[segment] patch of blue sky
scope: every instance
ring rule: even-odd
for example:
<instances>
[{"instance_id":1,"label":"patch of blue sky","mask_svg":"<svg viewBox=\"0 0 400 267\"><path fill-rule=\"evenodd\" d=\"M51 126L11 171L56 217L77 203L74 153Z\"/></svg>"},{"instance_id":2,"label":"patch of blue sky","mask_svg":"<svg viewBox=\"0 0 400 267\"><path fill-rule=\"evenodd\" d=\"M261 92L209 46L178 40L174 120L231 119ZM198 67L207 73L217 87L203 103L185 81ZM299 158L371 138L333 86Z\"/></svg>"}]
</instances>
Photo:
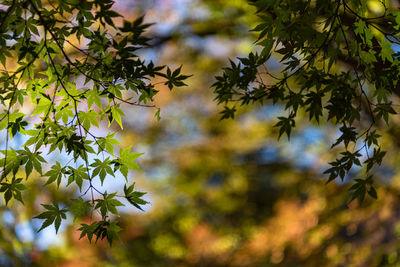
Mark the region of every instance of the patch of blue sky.
<instances>
[{"instance_id":1,"label":"patch of blue sky","mask_svg":"<svg viewBox=\"0 0 400 267\"><path fill-rule=\"evenodd\" d=\"M33 242L35 238L35 233L33 229L32 230L32 226L29 221L25 221L15 225L15 231L18 238L20 240L23 242Z\"/></svg>"},{"instance_id":2,"label":"patch of blue sky","mask_svg":"<svg viewBox=\"0 0 400 267\"><path fill-rule=\"evenodd\" d=\"M311 126L307 127L300 133L300 137L305 140L303 141L308 145L310 145L318 143L322 141L325 137L325 131L322 129L317 127Z\"/></svg>"},{"instance_id":3,"label":"patch of blue sky","mask_svg":"<svg viewBox=\"0 0 400 267\"><path fill-rule=\"evenodd\" d=\"M276 162L279 158L279 152L277 147L271 145L267 145L263 147L262 147L259 152L259 156L258 160L262 163L271 163Z\"/></svg>"},{"instance_id":4,"label":"patch of blue sky","mask_svg":"<svg viewBox=\"0 0 400 267\"><path fill-rule=\"evenodd\" d=\"M318 158L319 157L314 154L306 151L305 152L300 155L302 156L296 157L295 158L296 160L294 166L300 168L309 168L313 166Z\"/></svg>"},{"instance_id":5,"label":"patch of blue sky","mask_svg":"<svg viewBox=\"0 0 400 267\"><path fill-rule=\"evenodd\" d=\"M304 140L293 135L291 138L290 143L285 143L285 145L281 147L281 151L283 158L287 158L288 161L293 163L294 166L299 167L310 167L314 162L313 158L312 158L306 153Z\"/></svg>"},{"instance_id":6,"label":"patch of blue sky","mask_svg":"<svg viewBox=\"0 0 400 267\"><path fill-rule=\"evenodd\" d=\"M63 233L66 229L66 222L62 220L58 233L56 233L55 228L53 225L44 229L40 232L37 234L37 238L35 241L36 247L40 250L47 250L49 247L54 246L62 246L66 244L65 235L64 237ZM42 221L40 221L34 228L38 230L40 228Z\"/></svg>"},{"instance_id":7,"label":"patch of blue sky","mask_svg":"<svg viewBox=\"0 0 400 267\"><path fill-rule=\"evenodd\" d=\"M251 112L251 113L255 115L258 120L264 121L268 121L273 120L280 115L281 115L284 110L284 106L278 103L274 105L264 105L258 108Z\"/></svg>"},{"instance_id":8,"label":"patch of blue sky","mask_svg":"<svg viewBox=\"0 0 400 267\"><path fill-rule=\"evenodd\" d=\"M392 48L394 52L400 52L400 44L393 43L391 44L391 48Z\"/></svg>"},{"instance_id":9,"label":"patch of blue sky","mask_svg":"<svg viewBox=\"0 0 400 267\"><path fill-rule=\"evenodd\" d=\"M279 58L273 55L270 55L272 56L268 59L267 64L270 69L275 70L279 69L283 66L280 62Z\"/></svg>"},{"instance_id":10,"label":"patch of blue sky","mask_svg":"<svg viewBox=\"0 0 400 267\"><path fill-rule=\"evenodd\" d=\"M16 235L20 238L32 239L39 250L46 250L52 246L61 246L65 245L66 240L63 234L67 229L68 226L72 224L73 220L73 215L67 212L67 220L62 220L57 235L55 228L53 224L46 228L41 230L40 232L37 232L40 228L44 220L36 219L31 220L31 223L26 222L20 224L19 228ZM60 206L61 209L66 207Z\"/></svg>"},{"instance_id":11,"label":"patch of blue sky","mask_svg":"<svg viewBox=\"0 0 400 267\"><path fill-rule=\"evenodd\" d=\"M304 129L298 133L292 135L290 141L285 140L281 139L281 148L283 157L286 158L293 163L295 167L303 168L307 168L311 167L315 164L318 159L318 155L312 150L313 146L320 144L325 139L325 135L324 130L316 127L310 126Z\"/></svg>"},{"instance_id":12,"label":"patch of blue sky","mask_svg":"<svg viewBox=\"0 0 400 267\"><path fill-rule=\"evenodd\" d=\"M19 133L17 133L10 141L10 136L7 136L7 134L6 130L2 130L0 133L0 140L2 141L0 145L0 149L3 150L7 147L8 148L12 148L16 150L22 149L21 148L21 146L29 139L25 137L27 136L22 135ZM9 143L5 142L7 137L9 138Z\"/></svg>"},{"instance_id":13,"label":"patch of blue sky","mask_svg":"<svg viewBox=\"0 0 400 267\"><path fill-rule=\"evenodd\" d=\"M14 224L15 222L15 218L14 214L10 211L8 210L4 210L2 214L2 225L6 225L5 226Z\"/></svg>"},{"instance_id":14,"label":"patch of blue sky","mask_svg":"<svg viewBox=\"0 0 400 267\"><path fill-rule=\"evenodd\" d=\"M165 22L163 23L158 23L153 26L154 29L153 30L157 32L159 34L163 35L167 35L171 34L174 30L176 25L172 23Z\"/></svg>"},{"instance_id":15,"label":"patch of blue sky","mask_svg":"<svg viewBox=\"0 0 400 267\"><path fill-rule=\"evenodd\" d=\"M160 54L159 49L146 48L146 49L139 50L139 52L138 54L141 60L143 60L147 63L153 62L154 64L158 64L159 58L160 58Z\"/></svg>"},{"instance_id":16,"label":"patch of blue sky","mask_svg":"<svg viewBox=\"0 0 400 267\"><path fill-rule=\"evenodd\" d=\"M190 8L190 4L192 4L193 0L172 0L173 6L173 7L178 14L178 15L182 17L186 17L191 15L192 11ZM196 10L195 12L197 12Z\"/></svg>"}]
</instances>

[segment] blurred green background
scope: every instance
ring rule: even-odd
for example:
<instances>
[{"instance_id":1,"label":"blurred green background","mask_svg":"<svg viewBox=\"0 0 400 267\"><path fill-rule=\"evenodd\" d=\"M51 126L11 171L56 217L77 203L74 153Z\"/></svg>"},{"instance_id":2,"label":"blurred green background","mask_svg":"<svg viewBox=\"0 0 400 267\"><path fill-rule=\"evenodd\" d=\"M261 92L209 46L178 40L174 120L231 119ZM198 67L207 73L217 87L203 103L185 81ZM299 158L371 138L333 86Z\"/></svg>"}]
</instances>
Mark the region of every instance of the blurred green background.
<instances>
[{"instance_id":1,"label":"blurred green background","mask_svg":"<svg viewBox=\"0 0 400 267\"><path fill-rule=\"evenodd\" d=\"M304 117L289 142L283 138L277 142L276 117L285 109L278 105L253 106L241 108L236 120L219 120L221 107L216 105L211 87L215 77L229 60L258 49L254 44L256 36L249 30L257 24L256 11L243 0L116 0L115 9L127 19L133 19L144 14L146 22L155 23L148 32L154 47L143 51L142 58L175 67L183 64L184 74L194 74L187 82L189 86L172 92L160 83L155 102L161 109L161 122L156 122L153 109L124 106L127 116L124 131L118 132L118 137L125 146L132 145L136 152L146 153L138 160L145 173L132 173L131 180L135 181L137 189L149 192L147 199L151 203L144 212L123 208L121 240L110 247L104 242L90 245L86 239L78 240L77 224L63 224L61 233L55 235L53 228L37 234L39 222L30 219L37 214L39 204L50 198L62 201L72 192L62 192L42 187L40 181L30 180L32 188L25 197L25 207L15 202L10 208L0 207L0 265L9 266L33 265L42 266L395 266L399 259L400 210L399 199L400 181L398 160L399 130L393 125L382 138L385 147L390 148L384 164L377 172L378 186L378 200L367 199L360 205L355 201L350 201L347 182L326 184L326 177L321 175L328 162L335 158L335 150L329 150L338 133L332 125L312 125ZM279 62L273 60L268 68L279 72Z\"/></svg>"}]
</instances>

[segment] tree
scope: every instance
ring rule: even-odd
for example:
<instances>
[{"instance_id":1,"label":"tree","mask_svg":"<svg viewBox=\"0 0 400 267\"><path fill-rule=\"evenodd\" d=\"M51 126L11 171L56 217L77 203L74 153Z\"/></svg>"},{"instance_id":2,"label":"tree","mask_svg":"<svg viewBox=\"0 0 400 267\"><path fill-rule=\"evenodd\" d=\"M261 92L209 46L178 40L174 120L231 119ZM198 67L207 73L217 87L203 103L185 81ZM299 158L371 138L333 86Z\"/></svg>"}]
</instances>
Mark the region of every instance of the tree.
<instances>
[{"instance_id":1,"label":"tree","mask_svg":"<svg viewBox=\"0 0 400 267\"><path fill-rule=\"evenodd\" d=\"M250 53L248 57L238 58L237 62L231 61L231 66L226 68L221 76L216 77L217 81L213 86L217 95L216 100L225 105L221 118L233 118L237 109L235 103L246 105L270 101L284 106L288 113L279 117L275 126L279 128L279 137L286 134L289 139L297 119L302 114L307 114L310 121L320 124L324 121L339 127L340 135L331 147L342 146L342 151L325 172L329 175L328 182L340 177L343 182L354 165L364 168L363 178L357 178L351 187L352 197L362 201L366 193L375 198L377 194L373 184L372 168L376 165L380 165L385 154L379 142L379 129L389 125L396 112L396 96L400 96L399 65L398 53L393 50L393 45L399 44L400 13L394 9L395 1L340 0L336 1L279 1L260 0L251 2L257 9L257 13L261 21L253 30L259 33L257 43L263 50L259 53ZM267 63L279 59L284 69L279 73L275 73L267 67Z\"/></svg>"},{"instance_id":2,"label":"tree","mask_svg":"<svg viewBox=\"0 0 400 267\"><path fill-rule=\"evenodd\" d=\"M27 183L30 191L23 194L25 205L13 203L0 212L0 218L11 211L16 215L16 237L10 238L13 232L4 231L14 226L2 221L0 228L0 241L3 252L5 247L15 248L15 254L21 258L21 246L24 252L21 265L35 263L42 266L69 265L105 265L150 266L203 265L217 266L298 265L313 266L346 265L384 266L394 264L398 257L398 205L399 201L398 157L389 150L382 167L376 170L374 180L379 196L378 201L368 198L355 209L356 201L349 203L346 191L347 183L332 183L325 185L318 172L321 165L326 163L335 150L328 150L332 128L321 122L321 128L308 124L308 114L297 113L296 124L289 143L283 137L280 142L274 142L280 129L273 126L279 105L250 105L237 109L236 120L218 121L217 107L211 103L212 90L206 90L226 58L217 53L210 53L207 40L217 40L227 48L243 42L241 38L250 24L243 22L235 8L248 8L244 1L208 1L213 5L200 20L193 23L189 29L201 35L208 26L215 30L215 25L227 25L224 35L208 36L194 44L185 41L194 37L183 33L180 39L174 34L189 30L184 20L167 42L162 44L159 62L184 65L186 71L196 74L190 81L189 90L177 90L168 96L169 106L159 93L154 100L164 113L159 123L149 121L139 125L136 119L153 115L153 109L144 108L137 112L137 108L125 106L129 120L118 134L122 143L131 144L150 156L140 158L140 165L144 173L135 176L136 186L151 192L151 208L149 212L128 214L122 209L118 225L124 229L120 234L122 242L114 242L112 248L100 241L95 247L85 240L78 241L79 235L74 224L65 229L62 225L56 238L66 242L45 248L36 246L49 230L35 234L33 241L24 240L18 227L21 223L31 224L35 230L38 220L29 221L18 214L38 214L36 209L28 210L36 195L31 191L41 190L36 197L48 204L47 199L55 199L60 203L69 203L68 199L76 187L42 187L43 182L31 176ZM396 128L392 122L387 131L381 131L381 142L386 147L396 147ZM150 5L151 13L162 21L163 14L170 15L180 11L172 6L157 12L159 5ZM313 159L305 165L300 163L311 154ZM245 18L255 18L254 12L246 11ZM2 252L0 264L6 265ZM160 93L167 93L168 88L161 88ZM86 217L83 222L88 223L93 219ZM204 10L206 1L199 6ZM236 54L232 48L231 57Z\"/></svg>"},{"instance_id":3,"label":"tree","mask_svg":"<svg viewBox=\"0 0 400 267\"><path fill-rule=\"evenodd\" d=\"M146 150L147 157L139 162L144 171L143 177L137 177L137 184L151 193L151 209L145 213L133 213L121 215L120 225L125 231L120 233L122 242L117 242L110 248L101 243L94 247L84 241L80 243L74 235L75 229L71 226L63 236L68 236L67 244L43 250L40 265L58 254L59 262L75 265L108 264L134 266L262 266L268 265L333 266L343 265L386 266L395 263L398 258L398 215L399 201L398 157L389 151L381 167L377 170L374 178L379 199L366 198L361 206L357 206L357 199L349 204L348 183L331 183L326 186L320 170L334 154L328 149L334 127L327 127L323 124L319 127L307 124L308 115L299 114L296 128L289 142L283 138L276 143L279 128L273 126L276 122L275 116L280 108L271 104L246 106L239 109L234 120L218 120L218 108L210 102L214 96L210 90L204 90L214 81L213 76L227 60L220 53L209 53L207 39L219 40L223 47L232 47L232 43L241 44L243 39L236 37L240 33L233 31L231 36L209 36L203 39L195 38L203 46L196 50L191 47L192 43L184 41L194 37L186 34L178 38L174 36L160 48L160 62L182 63L187 71L194 74L188 90L178 90L162 101L163 119L158 123L146 123L139 128L135 122L125 126L122 140L128 143L133 141ZM193 28L200 29L217 14L233 9L231 5L241 5L235 1L222 2L218 9L206 9L208 16L202 17ZM154 5L149 9L162 22L164 13L170 15L180 11L171 6L161 11ZM389 133L385 131L381 139L387 147L396 147ZM176 33L188 28L185 21L176 26ZM231 21L230 17L220 18L218 25L225 25L224 21ZM248 22L243 22L242 26L237 28L245 30ZM232 49L231 58L241 50ZM253 11L244 16L252 18ZM71 251L68 256L63 251ZM82 255L81 250L89 253Z\"/></svg>"},{"instance_id":4,"label":"tree","mask_svg":"<svg viewBox=\"0 0 400 267\"><path fill-rule=\"evenodd\" d=\"M128 182L128 170L141 170L135 161L141 154L132 152L130 147L119 149L118 155L114 154L114 147L120 145L114 132L101 137L92 131L94 127L101 127L98 121L108 121L108 127L118 125L122 130L123 105L154 107L151 102L157 91L152 79L156 77L164 78L163 83L171 89L176 86L183 86L187 75L181 75L181 67L174 70L143 61L138 56L138 50L148 46L149 39L142 35L149 25L143 23L142 17L132 22L123 21L121 26L116 26L119 15L112 9L112 1L60 1L56 3L33 0L21 1L4 1L5 9L1 11L1 42L0 61L6 69L2 71L0 78L2 85L1 100L4 106L0 124L6 135L3 153L0 189L3 193L6 205L12 198L23 202L21 191L28 189L23 179L34 175L33 171L47 178L46 185L67 186L74 183L82 193L65 205L56 202L43 204L44 211L35 218L44 220L41 230L53 224L57 232L62 222L71 212L77 219L97 210L100 220L80 226L81 237L114 240L121 229L114 220L122 203L117 198L125 199L140 210L147 202L142 198L145 192L135 191L134 184ZM392 114L396 114L393 93L398 94L400 85L397 81L398 59L390 44L396 43L400 13L393 11L393 5L382 0L375 11L370 8L370 1L277 1L261 0L251 2L257 9L261 22L254 30L259 32L258 44L263 48L260 54L252 53L227 67L214 85L218 103L226 103L222 118L234 118L236 107L228 104L238 101L243 105L271 100L284 105L289 114L278 118L279 137L284 134L289 138L298 117L305 112L310 120L319 123L322 119L339 126L341 134L332 147L343 145L345 149L326 171L331 181L337 178L345 179L353 165L366 165L364 179L357 179L352 187L353 197L362 200L366 193L376 198L371 170L375 164L380 165L385 154L378 140L380 136L376 129L384 123L389 124ZM122 194L102 190L103 182L118 171L127 180ZM281 61L285 67L282 75L278 77L267 68L267 63L277 55L273 51L282 55ZM15 136L28 137L18 149L13 149ZM56 155L57 150L68 157L50 161L43 154ZM31 117L26 114L27 105L33 105ZM17 59L16 65L12 66L13 58ZM159 108L154 114L159 119Z\"/></svg>"},{"instance_id":5,"label":"tree","mask_svg":"<svg viewBox=\"0 0 400 267\"><path fill-rule=\"evenodd\" d=\"M128 170L141 171L135 160L142 154L131 152L131 147L120 148L117 155L114 150L120 145L115 133L110 132L103 136L93 133L93 127L101 128L102 121L108 121L108 127L118 125L122 130L123 105L130 105L157 108L150 103L158 92L152 79L157 76L166 80L162 82L171 89L177 86L184 86L184 80L189 77L181 74L181 67L172 70L140 59L138 55L139 50L148 46L149 39L142 35L150 25L143 23L143 16L130 23L124 20L121 26L116 26L115 20L121 16L112 9L113 1L64 1L12 0L2 2L4 9L0 11L0 60L5 69L1 70L0 79L1 86L0 99L3 106L0 121L0 129L5 131L5 146L2 151L0 190L3 194L6 206L13 198L24 203L21 192L28 188L25 181L36 172L47 180L45 185L68 186L74 183L81 193L69 201L68 206L55 202L42 204L44 211L35 217L44 221L39 231L53 224L57 232L62 222L71 213L76 219L98 212L99 220L80 226L81 238L85 236L91 241L94 235L96 240L106 238L110 244L117 238L120 228L114 218L118 216L117 207L124 205L117 198L123 198L140 210L147 202L142 198L145 193L136 190L128 178ZM122 195L116 192L107 192L102 189L103 183L118 172L127 180ZM15 150L13 141L19 135L24 139L22 145ZM159 108L154 116L159 119ZM57 159L47 160L51 155ZM44 164L49 170L44 173Z\"/></svg>"}]
</instances>

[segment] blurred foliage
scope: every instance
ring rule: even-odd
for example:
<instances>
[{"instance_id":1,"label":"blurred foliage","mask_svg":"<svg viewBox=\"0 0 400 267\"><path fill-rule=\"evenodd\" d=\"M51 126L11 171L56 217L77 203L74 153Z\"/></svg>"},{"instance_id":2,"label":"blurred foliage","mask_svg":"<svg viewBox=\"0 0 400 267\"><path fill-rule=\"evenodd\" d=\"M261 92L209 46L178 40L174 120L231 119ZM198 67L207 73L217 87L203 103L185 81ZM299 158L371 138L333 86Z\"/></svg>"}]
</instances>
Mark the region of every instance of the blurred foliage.
<instances>
[{"instance_id":1,"label":"blurred foliage","mask_svg":"<svg viewBox=\"0 0 400 267\"><path fill-rule=\"evenodd\" d=\"M339 133L332 125L317 126L309 122L308 114L299 114L297 126L291 134L291 140L276 140L280 130L273 126L278 122L276 118L285 108L280 105L255 105L239 108L234 120L220 120L219 107L211 101L215 96L209 88L215 81L214 77L226 62L226 58L245 54L257 48L253 45L254 35L248 32L257 22L254 9L244 1L134 1L131 10L120 4L125 17L135 16L142 5L148 22L164 21L171 24L169 31L152 26L149 34L159 40L159 46L144 56L155 57L162 64L184 64L186 72L195 74L188 82L187 88L171 93L165 85L158 85L154 104L161 107L161 119L157 124L152 112L144 108L127 109L124 131L117 134L123 144L135 145L137 151L146 153L138 161L145 174L132 176L138 187L149 192L147 200L151 203L143 213L135 213L131 210L121 210L121 242L114 242L111 248L104 241L93 245L79 239L79 234L74 227L63 224L57 237L58 242L42 241L55 233L36 233L28 229L37 229L41 226L29 220L44 199L63 199L73 191L61 193L50 188L43 188L30 179L32 190L24 195L25 206L12 202L10 208L2 210L0 265L77 266L342 266L395 266L400 260L400 230L399 195L400 187L398 143L398 118L393 116L393 122L380 138L382 146L389 148L382 166L376 171L378 201L367 197L362 204L348 194L349 181L360 176L357 170L351 171L342 182L326 183L326 177L320 176L328 161L332 161L340 150L329 148ZM223 34L217 32L214 25L228 25ZM280 65L269 64L272 69L279 71ZM187 17L195 17L199 13L196 21L188 22ZM195 35L198 28L202 29L201 34ZM86 223L92 222L89 216Z\"/></svg>"}]
</instances>

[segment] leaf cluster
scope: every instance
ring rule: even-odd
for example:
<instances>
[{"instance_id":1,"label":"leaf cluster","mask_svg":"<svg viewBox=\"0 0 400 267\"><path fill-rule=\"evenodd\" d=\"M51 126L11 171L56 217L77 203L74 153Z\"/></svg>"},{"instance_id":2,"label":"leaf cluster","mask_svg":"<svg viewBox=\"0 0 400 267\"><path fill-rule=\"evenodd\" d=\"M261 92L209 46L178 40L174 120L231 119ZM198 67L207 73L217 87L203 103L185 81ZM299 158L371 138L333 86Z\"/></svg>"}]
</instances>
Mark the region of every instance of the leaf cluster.
<instances>
[{"instance_id":1,"label":"leaf cluster","mask_svg":"<svg viewBox=\"0 0 400 267\"><path fill-rule=\"evenodd\" d=\"M394 94L400 96L398 77L400 70L400 60L390 45L398 43L400 12L391 9L385 1L381 1L382 15L377 16L368 11L367 0L357 1L282 1L256 0L251 3L256 7L260 22L253 30L258 33L257 44L263 49L260 54L250 53L247 58L238 58L236 63L230 60L230 66L223 69L222 75L216 77L216 81L213 86L217 102L224 105L221 118L234 118L237 103L244 105L267 102L278 103L284 107L288 114L279 117L275 126L279 128L279 138L285 133L289 139L300 113L308 115L309 121L319 124L323 121L336 125L341 133L332 147L341 146L343 150L338 159L330 163L331 167L325 173L329 174L328 182L338 178L344 179L354 165L364 167L366 177L373 177L368 174L375 165L380 165L385 152L381 148L377 129L382 127L382 123L389 124L392 116L398 114L392 98ZM271 55L280 59L281 69L279 74L270 71L268 63L272 59Z\"/></svg>"},{"instance_id":2,"label":"leaf cluster","mask_svg":"<svg viewBox=\"0 0 400 267\"><path fill-rule=\"evenodd\" d=\"M125 197L94 186L93 180L99 179L101 183L120 172L128 184L129 170L141 171L135 160L142 154L133 152L130 147L122 149L115 133L109 132L104 136L93 134L93 128L102 128L101 121L108 121L108 127L123 129L125 114L122 109L127 105L153 108L157 108L156 115L159 119L159 109L151 103L158 92L154 79L158 76L169 89L187 85L183 82L190 76L181 73L182 67L172 70L168 67L156 65L139 57L139 51L150 46L145 32L151 24L145 24L143 16L131 21L123 20L122 26L117 26L114 19L122 17L112 9L114 2L110 0L76 1L3 0L0 12L0 61L4 68L0 70L0 102L3 108L0 112L0 129L6 133L6 148L2 151L0 189L7 205L13 198L23 202L21 191L27 188L19 173L19 169L25 169L26 180L32 175L33 170L46 179L44 185L49 186L55 184L60 188L75 185L82 194L68 203L55 203L42 205L45 211L34 218L44 220L39 231L53 224L57 232L70 211L77 219L98 211L101 219L89 226L83 224L80 231L91 240L93 234L102 239L106 237L110 244L120 230L114 218L119 215L117 208L123 204L116 199ZM128 200L138 209L143 210L142 205L148 204L130 187L125 187ZM9 144L16 135L21 135L24 143L18 150L11 148ZM61 153L68 161L47 160L54 151ZM21 111L33 106L30 114ZM119 146L119 153L113 152ZM15 60L16 68L11 67Z\"/></svg>"}]
</instances>

